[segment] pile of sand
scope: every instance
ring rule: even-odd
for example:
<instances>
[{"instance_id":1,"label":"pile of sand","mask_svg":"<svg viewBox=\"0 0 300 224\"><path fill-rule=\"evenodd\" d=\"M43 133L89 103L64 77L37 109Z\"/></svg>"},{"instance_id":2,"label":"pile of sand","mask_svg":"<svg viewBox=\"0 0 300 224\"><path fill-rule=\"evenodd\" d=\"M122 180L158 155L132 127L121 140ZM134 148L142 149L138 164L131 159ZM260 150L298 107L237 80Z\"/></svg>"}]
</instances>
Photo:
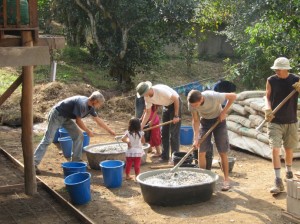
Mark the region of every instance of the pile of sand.
<instances>
[{"instance_id":1,"label":"pile of sand","mask_svg":"<svg viewBox=\"0 0 300 224\"><path fill-rule=\"evenodd\" d=\"M65 98L77 95L81 95L88 96L97 89L87 84L82 84L78 83L74 84L66 84L58 82L53 82L45 84L38 84L34 86L33 103L33 119L34 123L44 122L47 118L47 115L50 109L57 103ZM106 117L112 118L116 117L121 118L125 116L126 118L134 115L134 98L124 96L120 97L114 97L121 94L115 91L103 90L99 90L104 96L106 100L105 106L98 111L101 117ZM2 125L15 126L21 126L21 110L20 106L21 96L21 91L15 91L6 101L1 107L0 116L0 121Z\"/></svg>"}]
</instances>

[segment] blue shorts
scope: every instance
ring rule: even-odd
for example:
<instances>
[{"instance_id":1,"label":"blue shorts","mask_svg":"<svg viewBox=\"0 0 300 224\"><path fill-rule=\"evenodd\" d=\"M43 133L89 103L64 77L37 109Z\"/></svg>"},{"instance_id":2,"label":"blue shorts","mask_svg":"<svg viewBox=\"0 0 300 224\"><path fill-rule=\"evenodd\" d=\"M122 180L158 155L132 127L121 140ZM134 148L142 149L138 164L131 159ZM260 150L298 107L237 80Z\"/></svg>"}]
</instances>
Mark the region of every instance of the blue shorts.
<instances>
[{"instance_id":1,"label":"blue shorts","mask_svg":"<svg viewBox=\"0 0 300 224\"><path fill-rule=\"evenodd\" d=\"M213 134L215 142L218 152L228 152L230 147L229 145L229 141L227 128L226 121L224 120L216 126L216 127L207 137L200 145L200 151L198 152L206 152L213 149L211 140L212 134ZM214 125L218 118L210 119L203 119L203 117L200 121L200 138L205 135L206 132Z\"/></svg>"}]
</instances>

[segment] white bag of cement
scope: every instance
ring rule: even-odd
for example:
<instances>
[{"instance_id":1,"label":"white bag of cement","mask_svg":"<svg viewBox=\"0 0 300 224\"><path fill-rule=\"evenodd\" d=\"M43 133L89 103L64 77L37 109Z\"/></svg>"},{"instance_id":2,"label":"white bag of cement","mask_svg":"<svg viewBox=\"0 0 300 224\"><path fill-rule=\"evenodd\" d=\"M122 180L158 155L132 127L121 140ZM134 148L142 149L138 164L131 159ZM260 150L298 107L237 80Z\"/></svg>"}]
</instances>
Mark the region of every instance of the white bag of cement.
<instances>
[{"instance_id":1,"label":"white bag of cement","mask_svg":"<svg viewBox=\"0 0 300 224\"><path fill-rule=\"evenodd\" d=\"M250 120L242 116L238 115L234 115L230 114L226 119L230 121L233 121L242 125L246 127L250 128L254 127L254 123L253 125Z\"/></svg>"},{"instance_id":2,"label":"white bag of cement","mask_svg":"<svg viewBox=\"0 0 300 224\"><path fill-rule=\"evenodd\" d=\"M265 95L265 91L262 91L258 90L256 91L246 91L239 93L236 100L238 101L250 98L254 98L263 97Z\"/></svg>"},{"instance_id":3,"label":"white bag of cement","mask_svg":"<svg viewBox=\"0 0 300 224\"><path fill-rule=\"evenodd\" d=\"M247 112L244 107L238 104L234 103L233 105L232 103L231 109L241 115L246 116L247 114Z\"/></svg>"}]
</instances>

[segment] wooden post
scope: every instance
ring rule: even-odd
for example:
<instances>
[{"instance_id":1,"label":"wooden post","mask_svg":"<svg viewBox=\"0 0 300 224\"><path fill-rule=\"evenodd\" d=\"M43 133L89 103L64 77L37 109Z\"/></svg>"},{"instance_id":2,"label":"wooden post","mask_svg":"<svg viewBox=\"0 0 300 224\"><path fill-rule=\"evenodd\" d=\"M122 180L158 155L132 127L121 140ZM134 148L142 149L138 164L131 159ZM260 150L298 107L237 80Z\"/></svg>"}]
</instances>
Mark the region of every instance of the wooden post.
<instances>
[{"instance_id":1,"label":"wooden post","mask_svg":"<svg viewBox=\"0 0 300 224\"><path fill-rule=\"evenodd\" d=\"M24 163L25 192L28 196L37 193L37 187L34 163L33 156L33 66L23 66L22 69L23 82L22 89L21 112L22 128L22 143ZM21 31L22 43L23 46L32 47L33 43L32 32L30 31Z\"/></svg>"}]
</instances>

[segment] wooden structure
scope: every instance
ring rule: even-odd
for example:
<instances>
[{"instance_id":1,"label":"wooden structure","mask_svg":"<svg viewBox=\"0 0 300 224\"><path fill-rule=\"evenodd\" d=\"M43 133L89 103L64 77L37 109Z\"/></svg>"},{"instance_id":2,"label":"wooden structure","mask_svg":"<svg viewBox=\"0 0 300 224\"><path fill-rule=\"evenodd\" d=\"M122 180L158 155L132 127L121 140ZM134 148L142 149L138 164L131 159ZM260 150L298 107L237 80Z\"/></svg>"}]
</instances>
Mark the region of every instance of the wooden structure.
<instances>
[{"instance_id":1,"label":"wooden structure","mask_svg":"<svg viewBox=\"0 0 300 224\"><path fill-rule=\"evenodd\" d=\"M33 156L33 71L33 65L50 65L50 55L49 51L56 48L64 48L64 37L39 36L38 21L38 9L37 0L25 0L26 5L21 5L22 0L0 0L1 7L0 16L0 66L22 66L22 73L15 81L0 97L0 107L11 94L16 90L18 86L22 84L21 114L22 126L22 145L24 161L25 194L32 195L37 192L37 187ZM29 18L24 23L24 12ZM12 4L15 7L9 8ZM13 24L8 21L14 21ZM12 9L15 11L11 14Z\"/></svg>"}]
</instances>

